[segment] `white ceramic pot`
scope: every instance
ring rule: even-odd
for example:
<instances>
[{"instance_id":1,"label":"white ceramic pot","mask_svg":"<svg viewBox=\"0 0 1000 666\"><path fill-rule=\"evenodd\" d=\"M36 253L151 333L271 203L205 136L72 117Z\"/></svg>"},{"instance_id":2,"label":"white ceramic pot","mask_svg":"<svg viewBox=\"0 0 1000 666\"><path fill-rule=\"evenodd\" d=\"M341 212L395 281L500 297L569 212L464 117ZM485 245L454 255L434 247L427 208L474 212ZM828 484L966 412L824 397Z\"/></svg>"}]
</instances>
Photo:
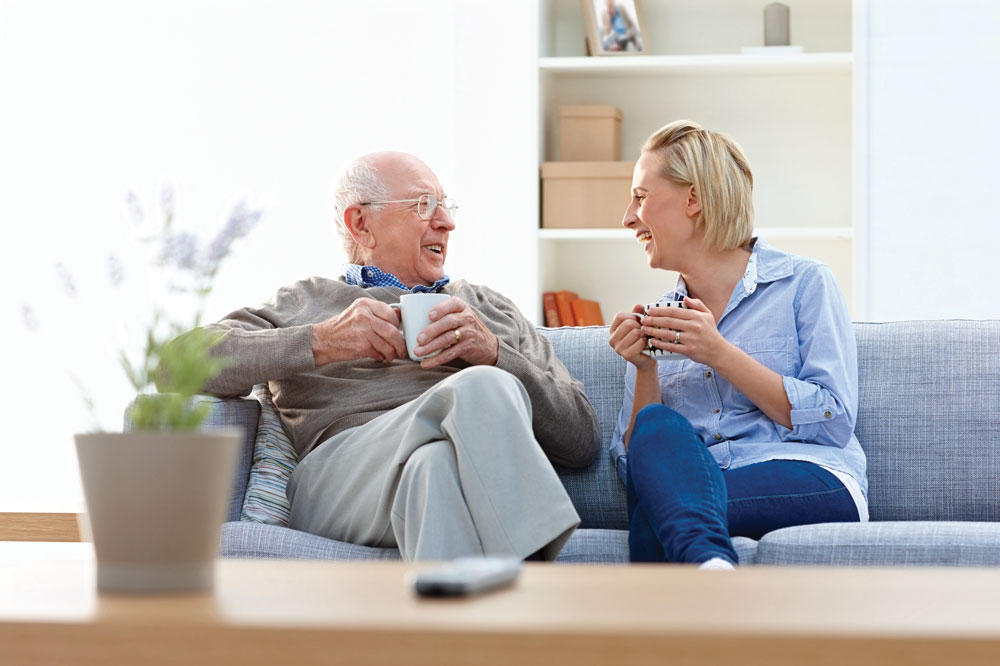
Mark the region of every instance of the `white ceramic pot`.
<instances>
[{"instance_id":1,"label":"white ceramic pot","mask_svg":"<svg viewBox=\"0 0 1000 666\"><path fill-rule=\"evenodd\" d=\"M186 592L212 589L215 563L218 552L221 526L226 517L242 434L236 428L188 433L171 432L100 433L75 436L80 471L97 561L97 586L101 592Z\"/></svg>"}]
</instances>

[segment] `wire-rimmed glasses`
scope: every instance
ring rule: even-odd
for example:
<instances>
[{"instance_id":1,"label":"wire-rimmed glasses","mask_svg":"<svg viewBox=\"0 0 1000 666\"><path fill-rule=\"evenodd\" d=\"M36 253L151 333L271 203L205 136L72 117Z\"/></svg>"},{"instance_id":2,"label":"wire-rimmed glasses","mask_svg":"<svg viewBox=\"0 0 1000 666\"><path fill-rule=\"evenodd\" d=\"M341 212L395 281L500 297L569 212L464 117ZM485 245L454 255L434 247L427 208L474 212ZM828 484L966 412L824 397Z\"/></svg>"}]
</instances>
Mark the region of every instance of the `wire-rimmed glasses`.
<instances>
[{"instance_id":1,"label":"wire-rimmed glasses","mask_svg":"<svg viewBox=\"0 0 1000 666\"><path fill-rule=\"evenodd\" d=\"M447 197L439 200L434 194L423 194L415 199L361 202L359 205L376 205L398 203L416 203L416 211L419 217L424 220L430 220L439 206L445 210L450 217L454 218L457 212L458 206L454 199Z\"/></svg>"}]
</instances>

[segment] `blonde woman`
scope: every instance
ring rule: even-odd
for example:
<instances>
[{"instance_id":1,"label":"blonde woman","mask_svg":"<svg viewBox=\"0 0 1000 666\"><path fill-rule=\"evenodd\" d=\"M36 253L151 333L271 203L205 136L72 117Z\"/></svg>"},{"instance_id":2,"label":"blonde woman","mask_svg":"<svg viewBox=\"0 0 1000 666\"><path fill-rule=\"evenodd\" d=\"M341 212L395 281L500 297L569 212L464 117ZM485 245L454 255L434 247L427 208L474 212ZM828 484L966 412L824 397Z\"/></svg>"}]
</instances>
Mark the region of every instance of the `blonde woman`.
<instances>
[{"instance_id":1,"label":"blonde woman","mask_svg":"<svg viewBox=\"0 0 1000 666\"><path fill-rule=\"evenodd\" d=\"M627 486L631 560L699 563L706 568L731 568L738 560L730 536L760 537L770 530L801 524L867 520L865 457L854 431L857 402L856 340L844 299L830 270L819 262L785 253L753 236L752 173L741 148L729 138L688 121L675 121L656 132L646 141L634 171L631 200L622 224L636 233L650 267L680 272L677 286L660 301L681 301L685 307L636 308L614 316L609 344L627 361L625 398L610 448L620 475ZM675 352L660 360L647 352L650 348Z\"/></svg>"}]
</instances>

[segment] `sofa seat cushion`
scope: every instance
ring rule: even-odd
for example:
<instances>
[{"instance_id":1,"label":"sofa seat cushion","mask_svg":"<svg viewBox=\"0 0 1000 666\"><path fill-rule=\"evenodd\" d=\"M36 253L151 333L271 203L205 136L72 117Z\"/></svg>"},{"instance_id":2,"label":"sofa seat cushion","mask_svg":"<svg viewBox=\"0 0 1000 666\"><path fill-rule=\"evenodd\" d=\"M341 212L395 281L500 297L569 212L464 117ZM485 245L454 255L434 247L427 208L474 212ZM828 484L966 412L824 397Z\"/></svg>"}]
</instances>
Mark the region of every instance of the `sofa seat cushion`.
<instances>
[{"instance_id":1,"label":"sofa seat cushion","mask_svg":"<svg viewBox=\"0 0 1000 666\"><path fill-rule=\"evenodd\" d=\"M628 534L627 530L607 529L577 529L557 559L557 563L618 563L625 564L629 562ZM754 564L756 555L757 541L743 537L734 537L733 543L741 565Z\"/></svg>"},{"instance_id":2,"label":"sofa seat cushion","mask_svg":"<svg viewBox=\"0 0 1000 666\"><path fill-rule=\"evenodd\" d=\"M375 548L341 542L281 526L247 521L226 522L222 528L220 555L224 557L266 559L395 560L401 559L398 550L387 548Z\"/></svg>"},{"instance_id":3,"label":"sofa seat cushion","mask_svg":"<svg viewBox=\"0 0 1000 666\"><path fill-rule=\"evenodd\" d=\"M247 521L234 521L223 524L220 553L224 557L261 559L400 560L399 550L393 548L376 548L346 543L302 532L286 527ZM559 562L575 563L628 562L627 532L619 530L579 529L573 535L558 558Z\"/></svg>"},{"instance_id":4,"label":"sofa seat cushion","mask_svg":"<svg viewBox=\"0 0 1000 666\"><path fill-rule=\"evenodd\" d=\"M222 557L261 559L400 560L400 554L395 548L375 548L346 543L279 526L247 521L234 521L223 524L220 551ZM624 530L594 529L577 529L558 557L558 563L627 563L629 554L628 545L628 532ZM757 542L747 538L737 537L734 542L741 565L754 563Z\"/></svg>"},{"instance_id":5,"label":"sofa seat cushion","mask_svg":"<svg viewBox=\"0 0 1000 666\"><path fill-rule=\"evenodd\" d=\"M613 529L577 529L566 544L556 560L559 563L613 563L626 564L629 560L628 535L627 531Z\"/></svg>"},{"instance_id":6,"label":"sofa seat cushion","mask_svg":"<svg viewBox=\"0 0 1000 666\"><path fill-rule=\"evenodd\" d=\"M557 559L557 563L618 563L625 564L629 562L628 532L624 530L608 529L577 529ZM758 541L744 537L734 537L733 542L741 566L755 563Z\"/></svg>"},{"instance_id":7,"label":"sofa seat cushion","mask_svg":"<svg viewBox=\"0 0 1000 666\"><path fill-rule=\"evenodd\" d=\"M771 565L884 566L987 566L1000 565L1000 524L984 522L932 521L890 521L861 523L832 523L785 528L767 534L761 539L757 549L756 564Z\"/></svg>"}]
</instances>

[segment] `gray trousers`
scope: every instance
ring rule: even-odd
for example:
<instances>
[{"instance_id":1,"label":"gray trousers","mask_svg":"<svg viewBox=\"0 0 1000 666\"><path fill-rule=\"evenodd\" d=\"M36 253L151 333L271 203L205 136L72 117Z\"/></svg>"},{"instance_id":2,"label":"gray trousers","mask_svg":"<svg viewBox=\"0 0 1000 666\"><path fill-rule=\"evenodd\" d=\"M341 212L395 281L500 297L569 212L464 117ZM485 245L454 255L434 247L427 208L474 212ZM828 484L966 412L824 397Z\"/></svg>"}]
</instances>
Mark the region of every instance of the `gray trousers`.
<instances>
[{"instance_id":1,"label":"gray trousers","mask_svg":"<svg viewBox=\"0 0 1000 666\"><path fill-rule=\"evenodd\" d=\"M513 375L493 367L476 366L452 375L413 400L365 424L339 433L320 445L298 464L288 486L292 528L342 541L369 546L398 547L405 560L445 560L461 556L504 555L524 558L540 550L544 558L554 560L580 521L562 484L536 440L531 429L531 405L525 389Z\"/></svg>"}]
</instances>

